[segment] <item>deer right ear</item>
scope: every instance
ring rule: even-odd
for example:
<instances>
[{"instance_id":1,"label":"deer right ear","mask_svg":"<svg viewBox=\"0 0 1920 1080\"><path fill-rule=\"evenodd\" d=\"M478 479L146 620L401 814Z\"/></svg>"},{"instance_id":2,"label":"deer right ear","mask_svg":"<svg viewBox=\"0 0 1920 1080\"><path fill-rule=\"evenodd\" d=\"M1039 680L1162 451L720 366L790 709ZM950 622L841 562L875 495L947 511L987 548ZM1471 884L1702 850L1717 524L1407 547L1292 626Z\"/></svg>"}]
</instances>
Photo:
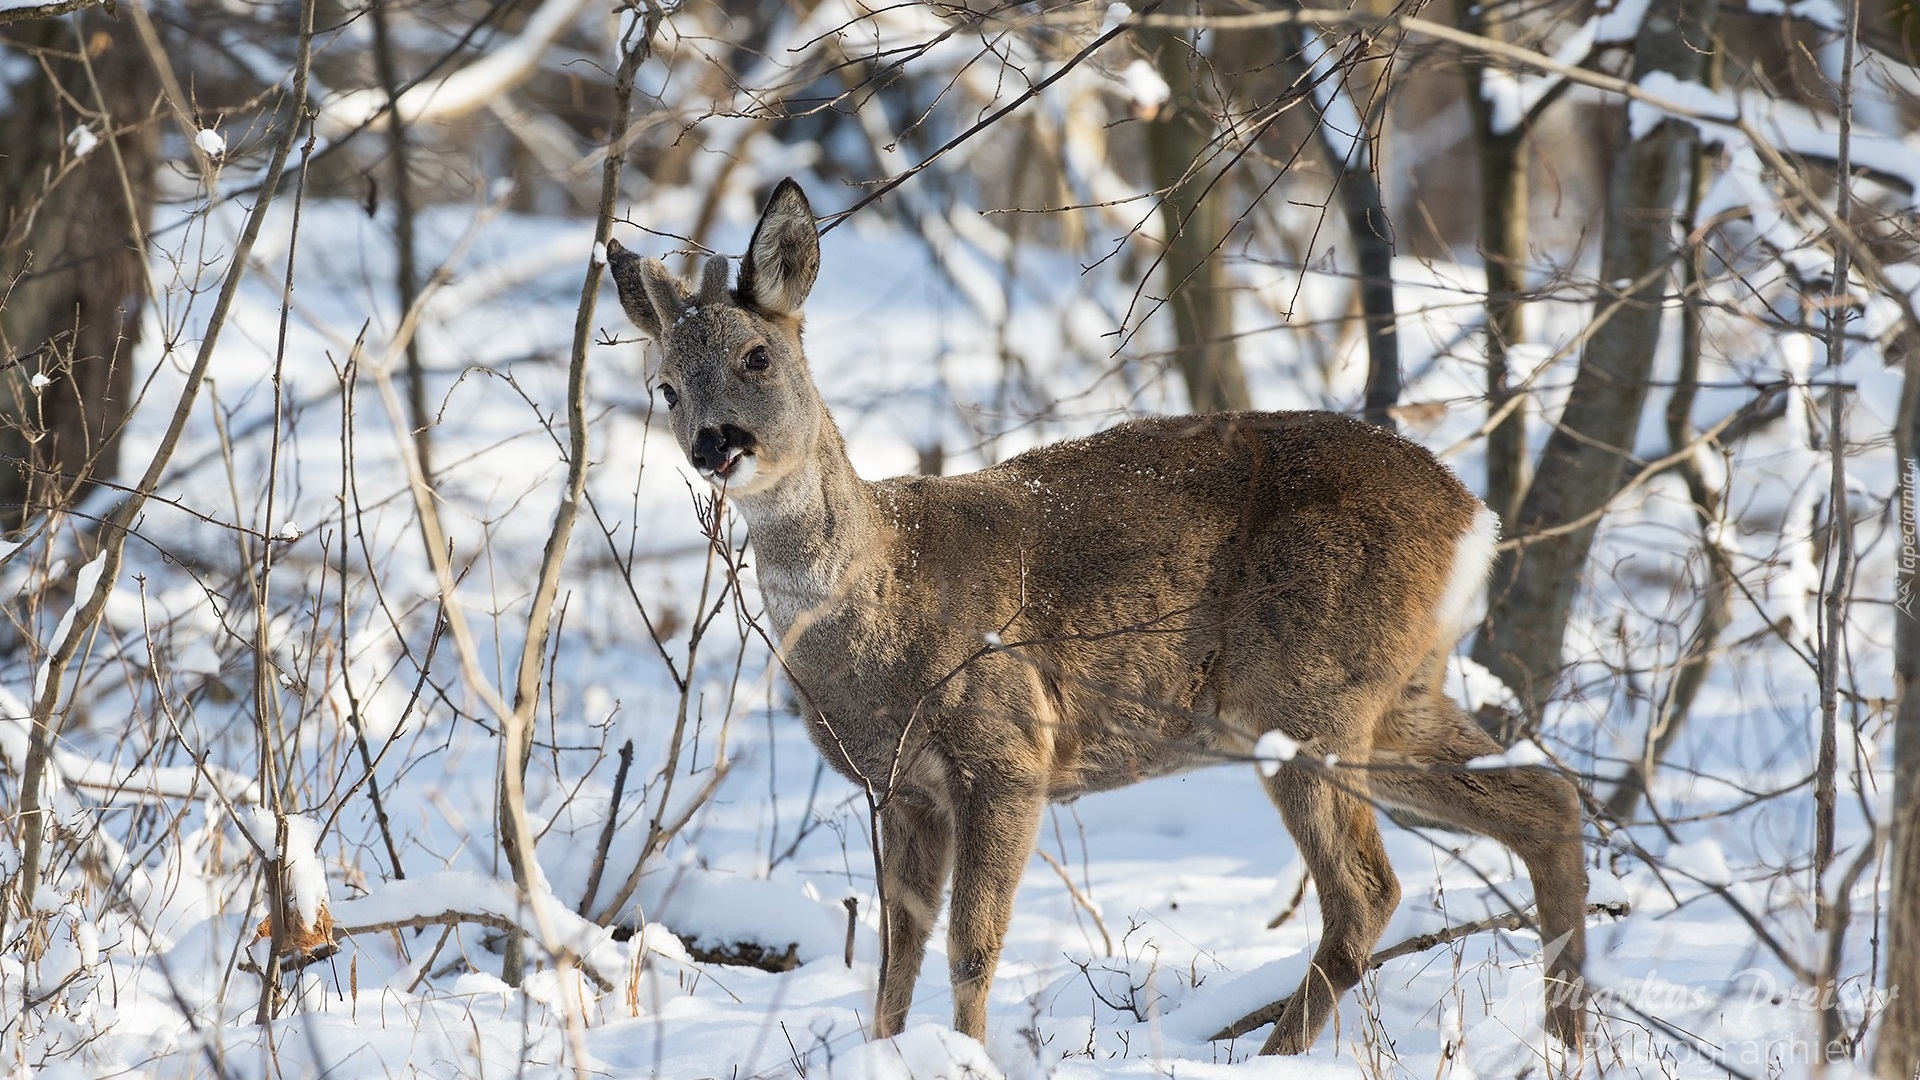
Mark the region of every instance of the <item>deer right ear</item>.
<instances>
[{"instance_id":1,"label":"deer right ear","mask_svg":"<svg viewBox=\"0 0 1920 1080\"><path fill-rule=\"evenodd\" d=\"M820 259L817 223L804 192L793 179L785 178L770 197L741 266L738 282L738 294L743 301L760 309L784 315L796 315L817 278Z\"/></svg>"},{"instance_id":2,"label":"deer right ear","mask_svg":"<svg viewBox=\"0 0 1920 1080\"><path fill-rule=\"evenodd\" d=\"M639 257L611 238L607 243L608 263L624 310L639 329L657 343L663 341L663 331L677 320L684 309L680 285L672 273L658 260Z\"/></svg>"}]
</instances>

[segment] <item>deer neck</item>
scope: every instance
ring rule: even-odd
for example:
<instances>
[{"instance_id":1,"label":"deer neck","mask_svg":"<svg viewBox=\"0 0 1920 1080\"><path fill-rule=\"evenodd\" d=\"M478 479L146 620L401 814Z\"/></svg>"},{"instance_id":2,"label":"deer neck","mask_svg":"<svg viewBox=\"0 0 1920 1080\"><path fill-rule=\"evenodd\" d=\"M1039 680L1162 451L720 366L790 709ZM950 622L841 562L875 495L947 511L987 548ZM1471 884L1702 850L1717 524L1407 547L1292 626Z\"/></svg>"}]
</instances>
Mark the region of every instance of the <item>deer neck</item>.
<instances>
[{"instance_id":1,"label":"deer neck","mask_svg":"<svg viewBox=\"0 0 1920 1080\"><path fill-rule=\"evenodd\" d=\"M870 563L878 549L880 534L878 506L871 487L855 473L840 433L823 406L815 447L804 464L764 491L738 498L737 505L748 523L761 591L773 625L784 637L805 618L816 618L842 603L858 572Z\"/></svg>"}]
</instances>

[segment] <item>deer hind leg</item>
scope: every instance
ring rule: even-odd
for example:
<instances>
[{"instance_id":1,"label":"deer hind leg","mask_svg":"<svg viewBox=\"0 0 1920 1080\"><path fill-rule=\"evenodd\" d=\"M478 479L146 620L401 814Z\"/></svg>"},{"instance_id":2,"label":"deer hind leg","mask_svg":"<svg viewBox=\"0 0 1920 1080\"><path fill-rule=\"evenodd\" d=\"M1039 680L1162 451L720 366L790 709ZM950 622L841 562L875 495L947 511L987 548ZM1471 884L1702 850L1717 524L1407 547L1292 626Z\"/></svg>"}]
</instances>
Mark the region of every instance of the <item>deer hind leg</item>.
<instances>
[{"instance_id":1,"label":"deer hind leg","mask_svg":"<svg viewBox=\"0 0 1920 1080\"><path fill-rule=\"evenodd\" d=\"M1018 884L1035 844L1045 803L1044 787L1028 779L1004 774L975 777L966 782L956 796L954 832L955 867L952 904L949 916L949 961L954 1000L954 1029L976 1039L985 1039L987 1000L1011 915Z\"/></svg>"},{"instance_id":2,"label":"deer hind leg","mask_svg":"<svg viewBox=\"0 0 1920 1080\"><path fill-rule=\"evenodd\" d=\"M914 992L914 986L940 905L949 870L953 826L951 816L936 801L920 793L903 791L888 802L881 814L883 876L886 893L885 926L888 949L876 1012L874 1038L888 1038L902 1031Z\"/></svg>"},{"instance_id":3,"label":"deer hind leg","mask_svg":"<svg viewBox=\"0 0 1920 1080\"><path fill-rule=\"evenodd\" d=\"M1299 1054L1309 1048L1337 1010L1339 999L1364 974L1372 949L1398 904L1400 889L1384 849L1371 804L1365 798L1364 782L1356 770L1331 771L1317 765L1293 764L1265 782L1269 795L1279 808L1319 893L1322 915L1322 939L1303 982L1286 1003L1278 1021L1261 1049L1262 1054Z\"/></svg>"},{"instance_id":4,"label":"deer hind leg","mask_svg":"<svg viewBox=\"0 0 1920 1080\"><path fill-rule=\"evenodd\" d=\"M1587 883L1579 793L1572 781L1542 767L1473 770L1463 767L1470 758L1498 754L1505 750L1454 703L1441 695L1436 678L1411 688L1394 709L1380 733L1371 784L1379 798L1449 826L1497 839L1521 858L1532 878L1547 957L1547 1029L1568 1047L1578 1050L1584 1046L1583 962Z\"/></svg>"}]
</instances>

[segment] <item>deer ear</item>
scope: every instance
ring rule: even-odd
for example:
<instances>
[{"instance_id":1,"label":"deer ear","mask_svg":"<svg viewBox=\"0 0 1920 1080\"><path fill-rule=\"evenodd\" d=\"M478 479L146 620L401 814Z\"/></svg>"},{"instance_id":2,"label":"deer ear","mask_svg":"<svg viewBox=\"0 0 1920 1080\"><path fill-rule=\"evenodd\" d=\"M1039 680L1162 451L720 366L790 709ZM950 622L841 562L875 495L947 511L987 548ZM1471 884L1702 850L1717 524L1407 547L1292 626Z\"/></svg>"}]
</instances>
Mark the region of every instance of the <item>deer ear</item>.
<instances>
[{"instance_id":1,"label":"deer ear","mask_svg":"<svg viewBox=\"0 0 1920 1080\"><path fill-rule=\"evenodd\" d=\"M703 306L715 306L726 303L729 279L728 259L724 256L716 255L710 257L704 265L697 303Z\"/></svg>"},{"instance_id":2,"label":"deer ear","mask_svg":"<svg viewBox=\"0 0 1920 1080\"><path fill-rule=\"evenodd\" d=\"M684 309L679 281L660 261L637 256L614 240L609 240L607 245L608 261L624 310L642 332L657 342L662 341L664 329L676 321Z\"/></svg>"},{"instance_id":3,"label":"deer ear","mask_svg":"<svg viewBox=\"0 0 1920 1080\"><path fill-rule=\"evenodd\" d=\"M798 184L788 177L777 186L766 206L741 267L737 291L742 301L755 307L787 316L797 314L817 277L820 258L817 223L807 199Z\"/></svg>"}]
</instances>

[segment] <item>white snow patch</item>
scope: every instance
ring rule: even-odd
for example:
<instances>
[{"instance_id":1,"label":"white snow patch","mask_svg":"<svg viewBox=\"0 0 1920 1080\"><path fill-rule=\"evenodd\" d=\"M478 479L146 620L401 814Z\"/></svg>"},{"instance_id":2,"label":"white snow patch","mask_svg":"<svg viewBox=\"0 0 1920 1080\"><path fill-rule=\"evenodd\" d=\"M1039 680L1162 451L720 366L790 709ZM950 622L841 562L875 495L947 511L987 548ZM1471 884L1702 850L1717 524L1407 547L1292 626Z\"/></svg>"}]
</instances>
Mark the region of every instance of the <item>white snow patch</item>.
<instances>
[{"instance_id":1,"label":"white snow patch","mask_svg":"<svg viewBox=\"0 0 1920 1080\"><path fill-rule=\"evenodd\" d=\"M78 125L69 132L66 141L76 158L84 158L98 146L100 140L92 130L84 125Z\"/></svg>"},{"instance_id":2,"label":"white snow patch","mask_svg":"<svg viewBox=\"0 0 1920 1080\"><path fill-rule=\"evenodd\" d=\"M593 245L591 255L591 264L596 267L605 266L608 261L608 250L605 243L596 241Z\"/></svg>"},{"instance_id":3,"label":"white snow patch","mask_svg":"<svg viewBox=\"0 0 1920 1080\"><path fill-rule=\"evenodd\" d=\"M493 46L485 55L441 78L418 83L399 95L392 108L406 123L458 117L483 109L537 68L549 49L587 7L586 0L545 0L525 22L519 34ZM314 120L315 129L333 138L376 120L390 105L384 88L368 87L327 96Z\"/></svg>"},{"instance_id":4,"label":"white snow patch","mask_svg":"<svg viewBox=\"0 0 1920 1080\"><path fill-rule=\"evenodd\" d=\"M1846 15L1841 7L1830 0L1800 0L1788 9L1788 13L1792 18L1810 23L1826 31L1837 33L1845 31Z\"/></svg>"},{"instance_id":5,"label":"white snow patch","mask_svg":"<svg viewBox=\"0 0 1920 1080\"><path fill-rule=\"evenodd\" d=\"M1732 98L1696 82L1683 81L1666 72L1654 71L1641 78L1638 85L1643 92L1659 100L1658 104L1637 98L1629 104L1630 139L1640 140L1668 116L1691 121L1695 117L1684 115L1676 109L1720 120L1732 121L1738 118L1740 110Z\"/></svg>"},{"instance_id":6,"label":"white snow patch","mask_svg":"<svg viewBox=\"0 0 1920 1080\"><path fill-rule=\"evenodd\" d=\"M1171 88L1150 62L1137 58L1122 71L1122 78L1136 115L1149 118L1171 99Z\"/></svg>"},{"instance_id":7,"label":"white snow patch","mask_svg":"<svg viewBox=\"0 0 1920 1080\"><path fill-rule=\"evenodd\" d=\"M1294 759L1300 749L1299 743L1279 730L1271 730L1261 735L1255 745L1254 752L1258 768L1263 776L1271 777L1277 774L1283 764Z\"/></svg>"},{"instance_id":8,"label":"white snow patch","mask_svg":"<svg viewBox=\"0 0 1920 1080\"><path fill-rule=\"evenodd\" d=\"M1599 868L1589 868L1588 901L1589 905L1617 906L1622 907L1630 905L1630 896L1624 883L1611 873Z\"/></svg>"},{"instance_id":9,"label":"white snow patch","mask_svg":"<svg viewBox=\"0 0 1920 1080\"><path fill-rule=\"evenodd\" d=\"M91 969L99 963L100 947L99 931L94 923L82 919L75 922L73 926L74 941L78 950L80 966L85 969Z\"/></svg>"},{"instance_id":10,"label":"white snow patch","mask_svg":"<svg viewBox=\"0 0 1920 1080\"><path fill-rule=\"evenodd\" d=\"M196 133L193 140L195 146L210 157L219 158L225 155L227 148L226 140L218 131L208 128L203 128Z\"/></svg>"},{"instance_id":11,"label":"white snow patch","mask_svg":"<svg viewBox=\"0 0 1920 1080\"><path fill-rule=\"evenodd\" d=\"M662 923L680 937L712 944L751 942L780 951L795 944L801 962L843 955L847 926L846 911L837 903L830 905L808 900L797 889L783 884L689 866L660 870L644 880L637 901L649 919ZM863 924L856 953L864 943L877 954L877 937Z\"/></svg>"},{"instance_id":12,"label":"white snow patch","mask_svg":"<svg viewBox=\"0 0 1920 1080\"><path fill-rule=\"evenodd\" d=\"M251 813L239 816L238 822L257 846L274 857L278 857L277 829L271 810L264 806L252 807Z\"/></svg>"},{"instance_id":13,"label":"white snow patch","mask_svg":"<svg viewBox=\"0 0 1920 1080\"><path fill-rule=\"evenodd\" d=\"M1314 98L1327 129L1332 135L1328 143L1330 149L1348 171L1368 171L1372 168L1366 127L1353 100L1346 90L1340 64L1332 48L1316 29L1304 27L1301 33L1301 55L1310 68Z\"/></svg>"},{"instance_id":14,"label":"white snow patch","mask_svg":"<svg viewBox=\"0 0 1920 1080\"><path fill-rule=\"evenodd\" d=\"M1487 67L1482 71L1481 94L1491 107L1490 124L1496 134L1508 134L1517 129L1530 111L1563 80L1560 75L1552 73L1527 77L1518 76L1503 70ZM1593 51L1600 20L1590 17L1555 49L1553 59L1562 65L1577 66Z\"/></svg>"},{"instance_id":15,"label":"white snow patch","mask_svg":"<svg viewBox=\"0 0 1920 1080\"><path fill-rule=\"evenodd\" d=\"M971 1038L939 1025L921 1024L892 1038L858 1045L833 1061L829 1070L830 1080L927 1080L944 1077L978 1080L1003 1080L1004 1074L988 1055L984 1046Z\"/></svg>"},{"instance_id":16,"label":"white snow patch","mask_svg":"<svg viewBox=\"0 0 1920 1080\"><path fill-rule=\"evenodd\" d=\"M504 1000L512 996L515 990L496 975L481 971L473 971L461 974L453 982L452 993L457 996L475 997L494 996Z\"/></svg>"},{"instance_id":17,"label":"white snow patch","mask_svg":"<svg viewBox=\"0 0 1920 1080\"><path fill-rule=\"evenodd\" d=\"M1702 837L1669 847L1663 862L1664 868L1678 873L1709 886L1724 887L1732 883L1732 875L1723 849L1718 840L1711 837Z\"/></svg>"},{"instance_id":18,"label":"white snow patch","mask_svg":"<svg viewBox=\"0 0 1920 1080\"><path fill-rule=\"evenodd\" d=\"M51 658L63 649L72 630L78 611L90 602L103 570L106 552L102 551L80 569L76 577L75 592L72 604L63 616L48 647L47 659L43 660L36 673L33 696L37 702L43 695L50 672Z\"/></svg>"},{"instance_id":19,"label":"white snow patch","mask_svg":"<svg viewBox=\"0 0 1920 1080\"><path fill-rule=\"evenodd\" d=\"M513 882L464 871L444 871L424 877L387 882L372 894L330 905L338 926L347 932L451 913L485 914L509 921L535 933L540 921L522 900ZM555 945L571 951L581 962L609 979L626 964L612 938L613 930L584 919L549 891L535 890L532 900L557 939ZM648 951L674 960L685 960L687 955L672 934L650 924L639 938Z\"/></svg>"},{"instance_id":20,"label":"white snow patch","mask_svg":"<svg viewBox=\"0 0 1920 1080\"><path fill-rule=\"evenodd\" d=\"M1611 9L1595 17L1595 44L1630 43L1635 40L1650 5L1650 0L1618 0Z\"/></svg>"},{"instance_id":21,"label":"white snow patch","mask_svg":"<svg viewBox=\"0 0 1920 1080\"><path fill-rule=\"evenodd\" d=\"M306 926L313 926L328 898L325 870L318 854L319 822L304 816L288 815L286 819L287 831L287 847L283 855L296 908Z\"/></svg>"},{"instance_id":22,"label":"white snow patch","mask_svg":"<svg viewBox=\"0 0 1920 1080\"><path fill-rule=\"evenodd\" d=\"M1530 738L1516 743L1503 753L1473 757L1466 762L1465 767L1471 770L1484 770L1526 767L1544 764L1550 760L1545 751Z\"/></svg>"},{"instance_id":23,"label":"white snow patch","mask_svg":"<svg viewBox=\"0 0 1920 1080\"><path fill-rule=\"evenodd\" d=\"M283 523L275 535L275 539L291 542L299 539L304 533L294 521L288 521Z\"/></svg>"},{"instance_id":24,"label":"white snow patch","mask_svg":"<svg viewBox=\"0 0 1920 1080\"><path fill-rule=\"evenodd\" d=\"M1446 692L1448 696L1462 703L1468 712L1476 712L1484 706L1491 706L1513 712L1521 711L1518 695L1497 676L1469 656L1456 654L1452 659L1447 676Z\"/></svg>"},{"instance_id":25,"label":"white snow patch","mask_svg":"<svg viewBox=\"0 0 1920 1080\"><path fill-rule=\"evenodd\" d=\"M29 385L36 393L43 390L51 384L52 380L43 372L36 372L29 378Z\"/></svg>"},{"instance_id":26,"label":"white snow patch","mask_svg":"<svg viewBox=\"0 0 1920 1080\"><path fill-rule=\"evenodd\" d=\"M1103 36L1118 28L1129 18L1133 15L1133 11L1126 3L1109 3L1099 30L1099 35Z\"/></svg>"},{"instance_id":27,"label":"white snow patch","mask_svg":"<svg viewBox=\"0 0 1920 1080\"><path fill-rule=\"evenodd\" d=\"M285 815L286 843L283 849L276 842L277 822L273 811L264 806L255 806L242 819L242 823L262 849L272 853L283 862L296 911L306 926L313 926L323 906L329 906L325 870L317 851L320 837L319 823L311 818L291 814Z\"/></svg>"},{"instance_id":28,"label":"white snow patch","mask_svg":"<svg viewBox=\"0 0 1920 1080\"><path fill-rule=\"evenodd\" d=\"M57 649L66 641L66 632L70 630L73 612L91 601L104 567L106 552L102 551L81 568L76 577L75 592L72 609L62 623L60 632L56 634L53 648Z\"/></svg>"}]
</instances>

